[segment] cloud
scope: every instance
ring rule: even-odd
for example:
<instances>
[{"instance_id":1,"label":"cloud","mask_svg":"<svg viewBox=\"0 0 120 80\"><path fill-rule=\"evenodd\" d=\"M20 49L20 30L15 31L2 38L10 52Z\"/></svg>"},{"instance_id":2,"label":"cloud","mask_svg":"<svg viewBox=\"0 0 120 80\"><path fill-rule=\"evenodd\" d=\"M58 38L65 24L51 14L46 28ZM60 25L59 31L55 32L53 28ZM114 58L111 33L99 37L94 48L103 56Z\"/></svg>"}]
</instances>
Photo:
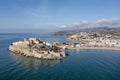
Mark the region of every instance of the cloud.
<instances>
[{"instance_id":1,"label":"cloud","mask_svg":"<svg viewBox=\"0 0 120 80\"><path fill-rule=\"evenodd\" d=\"M82 22L74 23L73 24L73 25L80 26L90 25L89 24L89 22L87 21L80 21Z\"/></svg>"},{"instance_id":2,"label":"cloud","mask_svg":"<svg viewBox=\"0 0 120 80\"><path fill-rule=\"evenodd\" d=\"M112 28L116 27L120 27L120 18L114 18L110 19L101 19L94 22L83 21L75 23L72 24L67 26L68 27L72 29L86 28L95 27L112 27Z\"/></svg>"},{"instance_id":3,"label":"cloud","mask_svg":"<svg viewBox=\"0 0 120 80\"><path fill-rule=\"evenodd\" d=\"M66 28L67 26L68 25L64 25L60 26L60 28Z\"/></svg>"},{"instance_id":4,"label":"cloud","mask_svg":"<svg viewBox=\"0 0 120 80\"><path fill-rule=\"evenodd\" d=\"M104 24L109 25L120 25L120 18L116 18L112 19L103 19L96 21L96 24L102 25L106 25Z\"/></svg>"},{"instance_id":5,"label":"cloud","mask_svg":"<svg viewBox=\"0 0 120 80\"><path fill-rule=\"evenodd\" d=\"M14 7L19 10L20 10L22 14L33 17L47 18L51 17L48 5L48 0L41 0L36 3L37 2L33 2L35 0L31 1L27 0L28 1L22 0L18 0L17 5ZM29 2L25 5L22 5L24 4L21 4L25 2ZM33 3L33 5L31 5L31 3L32 1ZM19 3L19 4L18 5L18 3Z\"/></svg>"},{"instance_id":6,"label":"cloud","mask_svg":"<svg viewBox=\"0 0 120 80\"><path fill-rule=\"evenodd\" d=\"M31 10L26 10L25 13L26 14L28 15L37 17L41 15L40 14L34 10L30 9Z\"/></svg>"}]
</instances>

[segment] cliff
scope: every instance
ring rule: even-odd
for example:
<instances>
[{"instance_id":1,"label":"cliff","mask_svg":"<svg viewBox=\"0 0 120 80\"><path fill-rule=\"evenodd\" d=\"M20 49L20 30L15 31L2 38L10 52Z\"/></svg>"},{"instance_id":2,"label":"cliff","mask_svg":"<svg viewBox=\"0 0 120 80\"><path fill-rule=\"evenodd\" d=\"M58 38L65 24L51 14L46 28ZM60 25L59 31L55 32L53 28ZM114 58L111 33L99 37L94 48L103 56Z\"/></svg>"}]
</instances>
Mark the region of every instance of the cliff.
<instances>
[{"instance_id":1,"label":"cliff","mask_svg":"<svg viewBox=\"0 0 120 80\"><path fill-rule=\"evenodd\" d=\"M66 55L63 49L54 45L51 44L47 42L45 42L39 39L35 38L28 38L30 39L25 39L22 41L14 42L9 46L9 50L15 53L16 53L30 57L34 57L42 59L62 59L66 57Z\"/></svg>"}]
</instances>

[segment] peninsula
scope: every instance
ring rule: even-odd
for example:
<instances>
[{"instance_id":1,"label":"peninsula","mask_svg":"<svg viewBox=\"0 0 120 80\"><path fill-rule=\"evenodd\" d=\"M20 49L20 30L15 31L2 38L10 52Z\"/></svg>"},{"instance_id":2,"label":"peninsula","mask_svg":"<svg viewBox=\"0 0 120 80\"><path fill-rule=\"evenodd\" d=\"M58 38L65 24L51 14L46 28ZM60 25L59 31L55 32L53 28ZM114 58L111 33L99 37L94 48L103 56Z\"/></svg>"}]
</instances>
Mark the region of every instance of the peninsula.
<instances>
[{"instance_id":1,"label":"peninsula","mask_svg":"<svg viewBox=\"0 0 120 80\"><path fill-rule=\"evenodd\" d=\"M98 49L102 50L100 49L107 50L120 50L120 27L113 28L105 27L93 27L93 28L77 29L77 30L73 28L72 30L66 30L55 32L54 35L63 36L67 39L70 40L70 43L67 43L67 45L65 45L65 48L70 49L81 49L79 50L84 49Z\"/></svg>"},{"instance_id":2,"label":"peninsula","mask_svg":"<svg viewBox=\"0 0 120 80\"><path fill-rule=\"evenodd\" d=\"M115 50L120 50L120 36L116 35L105 34L96 32L79 32L77 33L71 34L66 37L67 39L71 40L71 43L68 44L70 45L66 47L69 49L100 49Z\"/></svg>"},{"instance_id":3,"label":"peninsula","mask_svg":"<svg viewBox=\"0 0 120 80\"><path fill-rule=\"evenodd\" d=\"M14 42L9 46L9 50L12 52L16 53L30 57L34 57L42 59L62 59L66 57L66 55L63 49L54 45L55 44L51 44L49 43L36 38L28 38L30 39L25 39L22 41Z\"/></svg>"}]
</instances>

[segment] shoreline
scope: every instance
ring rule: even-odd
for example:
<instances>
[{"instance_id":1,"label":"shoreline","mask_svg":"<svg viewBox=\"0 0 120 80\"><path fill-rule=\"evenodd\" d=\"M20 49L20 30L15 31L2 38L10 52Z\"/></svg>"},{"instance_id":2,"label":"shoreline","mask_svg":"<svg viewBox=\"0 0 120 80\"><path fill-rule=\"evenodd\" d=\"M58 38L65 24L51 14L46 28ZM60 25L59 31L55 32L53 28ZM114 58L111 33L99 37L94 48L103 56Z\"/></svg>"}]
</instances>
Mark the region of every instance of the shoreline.
<instances>
[{"instance_id":1,"label":"shoreline","mask_svg":"<svg viewBox=\"0 0 120 80\"><path fill-rule=\"evenodd\" d=\"M54 45L49 43L36 38L27 38L29 39L25 38L23 41L19 41L11 43L10 47L9 45L9 50L14 53L16 53L27 56L28 57L33 57L43 59L57 59L55 60L59 59L62 59L66 57L67 56L63 49L61 49L58 47Z\"/></svg>"},{"instance_id":2,"label":"shoreline","mask_svg":"<svg viewBox=\"0 0 120 80\"><path fill-rule=\"evenodd\" d=\"M67 47L68 50L72 50L76 49L83 50L120 50L120 48L118 47Z\"/></svg>"}]
</instances>

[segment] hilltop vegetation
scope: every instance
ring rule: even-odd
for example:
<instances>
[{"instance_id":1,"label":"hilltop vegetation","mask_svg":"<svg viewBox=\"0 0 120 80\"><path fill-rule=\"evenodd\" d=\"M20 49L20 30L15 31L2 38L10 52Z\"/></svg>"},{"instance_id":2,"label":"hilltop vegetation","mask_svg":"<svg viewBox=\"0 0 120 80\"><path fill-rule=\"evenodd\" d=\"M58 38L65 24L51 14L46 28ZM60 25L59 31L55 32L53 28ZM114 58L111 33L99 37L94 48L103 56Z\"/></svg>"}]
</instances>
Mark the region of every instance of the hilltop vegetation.
<instances>
[{"instance_id":1,"label":"hilltop vegetation","mask_svg":"<svg viewBox=\"0 0 120 80\"><path fill-rule=\"evenodd\" d=\"M89 33L93 32L97 32L105 34L115 35L119 36L120 34L120 27L115 28L101 27L95 27L93 28L89 28L83 29L73 30L75 29L71 30L65 30L59 31L54 33L54 35L68 35L80 32L88 32Z\"/></svg>"}]
</instances>

